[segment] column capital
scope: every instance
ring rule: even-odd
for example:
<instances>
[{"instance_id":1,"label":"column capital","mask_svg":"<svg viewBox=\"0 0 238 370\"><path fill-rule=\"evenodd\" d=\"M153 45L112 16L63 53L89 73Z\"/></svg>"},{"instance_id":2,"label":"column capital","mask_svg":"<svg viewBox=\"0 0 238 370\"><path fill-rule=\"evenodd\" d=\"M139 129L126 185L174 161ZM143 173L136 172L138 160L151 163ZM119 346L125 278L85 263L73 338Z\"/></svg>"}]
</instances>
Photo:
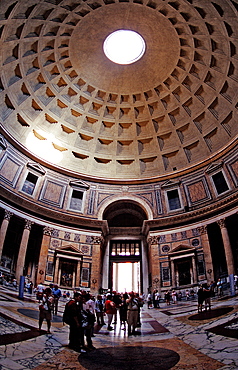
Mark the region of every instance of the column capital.
<instances>
[{"instance_id":1,"label":"column capital","mask_svg":"<svg viewBox=\"0 0 238 370\"><path fill-rule=\"evenodd\" d=\"M31 230L31 228L34 223L34 222L27 219L25 219L25 222L24 229Z\"/></svg>"},{"instance_id":2,"label":"column capital","mask_svg":"<svg viewBox=\"0 0 238 370\"><path fill-rule=\"evenodd\" d=\"M155 245L153 244L158 244L159 242L159 238L161 237L157 236L153 236L148 238L148 243L152 245L152 244Z\"/></svg>"},{"instance_id":3,"label":"column capital","mask_svg":"<svg viewBox=\"0 0 238 370\"><path fill-rule=\"evenodd\" d=\"M92 243L95 244L102 244L104 240L102 236L92 236L91 239Z\"/></svg>"},{"instance_id":4,"label":"column capital","mask_svg":"<svg viewBox=\"0 0 238 370\"><path fill-rule=\"evenodd\" d=\"M5 210L4 219L10 221L10 219L13 215L13 213L7 210Z\"/></svg>"},{"instance_id":5,"label":"column capital","mask_svg":"<svg viewBox=\"0 0 238 370\"><path fill-rule=\"evenodd\" d=\"M51 234L53 230L54 229L47 226L45 227L44 227L43 231L43 235L46 235L51 236Z\"/></svg>"},{"instance_id":6,"label":"column capital","mask_svg":"<svg viewBox=\"0 0 238 370\"><path fill-rule=\"evenodd\" d=\"M217 223L221 229L224 228L226 228L226 219L224 218L219 220L218 219Z\"/></svg>"},{"instance_id":7,"label":"column capital","mask_svg":"<svg viewBox=\"0 0 238 370\"><path fill-rule=\"evenodd\" d=\"M199 230L200 234L207 234L207 225L203 225L200 227L198 227L198 232Z\"/></svg>"}]
</instances>

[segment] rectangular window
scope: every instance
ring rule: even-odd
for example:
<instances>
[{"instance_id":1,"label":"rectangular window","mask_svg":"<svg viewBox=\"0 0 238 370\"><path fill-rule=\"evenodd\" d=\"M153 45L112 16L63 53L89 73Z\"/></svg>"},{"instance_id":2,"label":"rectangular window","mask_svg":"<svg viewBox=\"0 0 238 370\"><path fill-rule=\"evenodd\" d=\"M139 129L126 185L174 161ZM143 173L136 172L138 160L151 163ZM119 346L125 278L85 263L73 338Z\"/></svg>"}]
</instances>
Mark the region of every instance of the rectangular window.
<instances>
[{"instance_id":1,"label":"rectangular window","mask_svg":"<svg viewBox=\"0 0 238 370\"><path fill-rule=\"evenodd\" d=\"M218 195L227 191L229 188L226 181L224 176L222 172L215 173L212 177Z\"/></svg>"},{"instance_id":2,"label":"rectangular window","mask_svg":"<svg viewBox=\"0 0 238 370\"><path fill-rule=\"evenodd\" d=\"M34 191L38 178L37 176L31 173L28 173L28 174L22 188L22 191L30 195L32 195Z\"/></svg>"},{"instance_id":3,"label":"rectangular window","mask_svg":"<svg viewBox=\"0 0 238 370\"><path fill-rule=\"evenodd\" d=\"M89 269L87 268L82 268L81 275L81 280L84 281L89 281Z\"/></svg>"},{"instance_id":4,"label":"rectangular window","mask_svg":"<svg viewBox=\"0 0 238 370\"><path fill-rule=\"evenodd\" d=\"M48 260L47 265L46 274L49 275L53 275L53 266L54 268L53 262L49 262Z\"/></svg>"},{"instance_id":5,"label":"rectangular window","mask_svg":"<svg viewBox=\"0 0 238 370\"><path fill-rule=\"evenodd\" d=\"M169 191L167 191L167 195L169 207L170 210L174 210L182 208L181 207L181 202L180 204L179 194L177 189Z\"/></svg>"},{"instance_id":6,"label":"rectangular window","mask_svg":"<svg viewBox=\"0 0 238 370\"><path fill-rule=\"evenodd\" d=\"M85 194L81 191L73 190L70 203L70 209L78 211L81 211L82 209L83 194Z\"/></svg>"},{"instance_id":7,"label":"rectangular window","mask_svg":"<svg viewBox=\"0 0 238 370\"><path fill-rule=\"evenodd\" d=\"M169 281L170 279L170 277L169 268L162 267L162 281Z\"/></svg>"},{"instance_id":8,"label":"rectangular window","mask_svg":"<svg viewBox=\"0 0 238 370\"><path fill-rule=\"evenodd\" d=\"M125 243L124 241L118 241L114 242L111 242L110 249L110 255L113 256L140 256L141 252L141 248L140 241L129 241Z\"/></svg>"}]
</instances>

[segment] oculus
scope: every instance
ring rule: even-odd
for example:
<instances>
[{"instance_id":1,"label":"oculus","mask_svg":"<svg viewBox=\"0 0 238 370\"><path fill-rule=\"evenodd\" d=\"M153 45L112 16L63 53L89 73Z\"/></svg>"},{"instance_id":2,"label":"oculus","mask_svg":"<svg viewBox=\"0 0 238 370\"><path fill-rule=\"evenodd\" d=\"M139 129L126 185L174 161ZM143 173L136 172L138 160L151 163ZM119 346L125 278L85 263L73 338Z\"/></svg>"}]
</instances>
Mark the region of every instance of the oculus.
<instances>
[{"instance_id":1,"label":"oculus","mask_svg":"<svg viewBox=\"0 0 238 370\"><path fill-rule=\"evenodd\" d=\"M124 65L131 64L139 60L143 56L146 47L145 42L141 35L134 31L130 30L120 29L108 35L104 42L103 47L104 52L108 59L115 63Z\"/></svg>"}]
</instances>

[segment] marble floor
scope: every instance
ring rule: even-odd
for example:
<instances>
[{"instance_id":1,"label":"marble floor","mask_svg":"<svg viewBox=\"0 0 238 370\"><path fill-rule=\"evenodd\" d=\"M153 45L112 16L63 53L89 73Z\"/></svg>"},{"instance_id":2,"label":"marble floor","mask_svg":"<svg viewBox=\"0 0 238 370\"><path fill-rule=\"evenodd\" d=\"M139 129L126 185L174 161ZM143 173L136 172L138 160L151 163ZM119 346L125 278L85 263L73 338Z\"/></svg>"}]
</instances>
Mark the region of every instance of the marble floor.
<instances>
[{"instance_id":1,"label":"marble floor","mask_svg":"<svg viewBox=\"0 0 238 370\"><path fill-rule=\"evenodd\" d=\"M65 302L62 298L60 302L58 315L53 317L51 334L38 332L38 305L34 295L24 294L24 299L18 299L18 292L0 285L0 370L23 370L27 369L44 370L77 370L82 369L97 370L101 369L110 370L132 370L140 368L165 370L172 369L181 370L185 369L208 370L220 369L225 370L238 369L238 296L232 297L227 296L222 299L212 299L212 311L208 313L197 314L197 301L184 301L168 306L162 302L159 309L148 309L145 304L141 311L141 325L136 335L128 337L127 330L123 330L119 323L115 324L113 331L107 331L106 326L95 326L95 335L92 340L96 349L85 354L80 354L68 348L68 326L62 324L62 315ZM45 322L42 329L46 329Z\"/></svg>"}]
</instances>

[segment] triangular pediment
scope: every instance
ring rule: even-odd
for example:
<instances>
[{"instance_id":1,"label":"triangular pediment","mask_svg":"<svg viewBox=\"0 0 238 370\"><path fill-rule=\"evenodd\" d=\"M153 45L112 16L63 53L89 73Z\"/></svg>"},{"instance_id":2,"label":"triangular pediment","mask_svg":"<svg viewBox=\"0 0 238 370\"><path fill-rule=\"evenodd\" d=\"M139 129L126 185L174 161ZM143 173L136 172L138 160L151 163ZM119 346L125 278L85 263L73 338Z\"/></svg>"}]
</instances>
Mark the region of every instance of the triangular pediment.
<instances>
[{"instance_id":1,"label":"triangular pediment","mask_svg":"<svg viewBox=\"0 0 238 370\"><path fill-rule=\"evenodd\" d=\"M38 164L33 162L29 162L28 164L27 162L27 167L34 171L35 172L39 173L37 174L45 175L46 172L45 169Z\"/></svg>"},{"instance_id":2,"label":"triangular pediment","mask_svg":"<svg viewBox=\"0 0 238 370\"><path fill-rule=\"evenodd\" d=\"M86 190L89 188L89 185L86 183L80 180L74 180L70 181L70 186L72 186L74 188L81 189L85 191Z\"/></svg>"},{"instance_id":3,"label":"triangular pediment","mask_svg":"<svg viewBox=\"0 0 238 370\"><path fill-rule=\"evenodd\" d=\"M216 171L221 168L222 168L223 164L222 160L221 162L215 162L209 165L205 171L205 173L211 173Z\"/></svg>"},{"instance_id":4,"label":"triangular pediment","mask_svg":"<svg viewBox=\"0 0 238 370\"><path fill-rule=\"evenodd\" d=\"M174 248L168 253L169 255L178 254L186 254L190 252L194 252L195 250L195 248L185 244L181 244L179 245Z\"/></svg>"},{"instance_id":5,"label":"triangular pediment","mask_svg":"<svg viewBox=\"0 0 238 370\"><path fill-rule=\"evenodd\" d=\"M56 249L56 253L67 254L75 254L73 255L77 254L81 256L83 254L78 248L73 245L69 244L70 245L67 245L60 247Z\"/></svg>"},{"instance_id":6,"label":"triangular pediment","mask_svg":"<svg viewBox=\"0 0 238 370\"><path fill-rule=\"evenodd\" d=\"M180 180L176 181L170 180L168 180L162 184L161 187L162 188L167 188L176 187L180 184Z\"/></svg>"}]
</instances>

